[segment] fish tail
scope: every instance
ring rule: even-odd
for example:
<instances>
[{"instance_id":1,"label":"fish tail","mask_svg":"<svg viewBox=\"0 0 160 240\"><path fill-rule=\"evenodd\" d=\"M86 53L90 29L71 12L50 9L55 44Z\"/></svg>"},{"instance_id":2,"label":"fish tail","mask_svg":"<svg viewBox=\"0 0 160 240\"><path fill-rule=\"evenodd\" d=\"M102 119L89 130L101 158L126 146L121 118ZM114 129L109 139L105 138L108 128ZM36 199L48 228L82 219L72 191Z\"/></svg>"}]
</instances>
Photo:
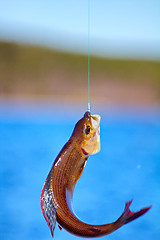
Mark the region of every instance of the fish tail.
<instances>
[{"instance_id":1,"label":"fish tail","mask_svg":"<svg viewBox=\"0 0 160 240\"><path fill-rule=\"evenodd\" d=\"M152 206L146 207L147 208L142 208L140 211L134 212L131 211L130 208L129 208L133 200L129 201L125 203L125 207L124 211L120 217L116 222L117 223L121 225L127 224L128 223L134 220L142 215L148 211Z\"/></svg>"}]
</instances>

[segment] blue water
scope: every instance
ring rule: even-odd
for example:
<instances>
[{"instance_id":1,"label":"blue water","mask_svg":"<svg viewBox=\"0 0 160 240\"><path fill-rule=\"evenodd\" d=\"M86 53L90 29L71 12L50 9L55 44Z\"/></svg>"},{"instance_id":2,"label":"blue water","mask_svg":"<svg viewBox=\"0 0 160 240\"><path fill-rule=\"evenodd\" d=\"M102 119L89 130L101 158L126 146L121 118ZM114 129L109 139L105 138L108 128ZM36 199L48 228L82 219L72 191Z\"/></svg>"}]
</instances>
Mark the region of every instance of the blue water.
<instances>
[{"instance_id":1,"label":"blue water","mask_svg":"<svg viewBox=\"0 0 160 240\"><path fill-rule=\"evenodd\" d=\"M136 211L141 208L152 204L153 206L149 212L140 218L126 225L112 234L100 239L125 240L143 240L160 239L160 111L148 109L147 111L126 110L122 109L113 112L103 108L100 112L102 117L101 124L101 152L90 157L83 173L77 185L75 190L73 203L76 214L84 221L88 223L97 224L109 223L117 219L121 214L124 208L125 201L134 199L130 210ZM40 196L41 190L51 165L54 159L70 136L76 122L83 114L82 110L63 110L53 106L50 110L44 106L37 109L35 106L21 107L17 108L11 104L1 104L0 113L0 190L1 194L0 201L0 240L24 240L33 239L37 240L52 239L49 229L42 215L40 207ZM63 230L61 232L56 226L55 235L55 239L58 240L64 239L66 240L79 239Z\"/></svg>"}]
</instances>

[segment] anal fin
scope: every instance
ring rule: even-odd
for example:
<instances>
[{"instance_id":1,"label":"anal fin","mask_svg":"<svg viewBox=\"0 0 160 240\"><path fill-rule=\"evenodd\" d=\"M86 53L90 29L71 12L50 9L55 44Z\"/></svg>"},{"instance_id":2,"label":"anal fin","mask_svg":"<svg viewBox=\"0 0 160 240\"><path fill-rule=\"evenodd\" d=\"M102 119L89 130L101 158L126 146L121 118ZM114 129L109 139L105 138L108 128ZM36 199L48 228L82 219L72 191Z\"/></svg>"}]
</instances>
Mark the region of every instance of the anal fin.
<instances>
[{"instance_id":1,"label":"anal fin","mask_svg":"<svg viewBox=\"0 0 160 240\"><path fill-rule=\"evenodd\" d=\"M61 232L62 228L59 224L58 226L58 227Z\"/></svg>"}]
</instances>

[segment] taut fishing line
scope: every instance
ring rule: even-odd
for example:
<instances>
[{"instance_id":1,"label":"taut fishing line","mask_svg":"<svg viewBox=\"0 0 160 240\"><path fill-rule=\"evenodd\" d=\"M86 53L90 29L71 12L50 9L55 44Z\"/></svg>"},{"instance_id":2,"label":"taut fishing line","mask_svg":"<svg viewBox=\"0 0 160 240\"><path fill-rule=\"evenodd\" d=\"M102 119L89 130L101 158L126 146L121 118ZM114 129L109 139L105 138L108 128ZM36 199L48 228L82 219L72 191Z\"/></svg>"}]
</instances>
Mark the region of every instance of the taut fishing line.
<instances>
[{"instance_id":1,"label":"taut fishing line","mask_svg":"<svg viewBox=\"0 0 160 240\"><path fill-rule=\"evenodd\" d=\"M90 98L90 0L88 0L88 109L89 113L91 109Z\"/></svg>"}]
</instances>

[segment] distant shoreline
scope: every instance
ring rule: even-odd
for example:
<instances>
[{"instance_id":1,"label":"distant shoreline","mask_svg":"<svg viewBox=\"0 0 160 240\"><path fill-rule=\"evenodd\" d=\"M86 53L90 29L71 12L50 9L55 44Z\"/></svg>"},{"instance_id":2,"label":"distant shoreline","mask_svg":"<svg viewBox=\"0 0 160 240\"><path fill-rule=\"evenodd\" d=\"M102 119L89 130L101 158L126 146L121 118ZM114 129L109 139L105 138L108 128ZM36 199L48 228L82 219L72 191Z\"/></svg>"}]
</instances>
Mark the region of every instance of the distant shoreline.
<instances>
[{"instance_id":1,"label":"distant shoreline","mask_svg":"<svg viewBox=\"0 0 160 240\"><path fill-rule=\"evenodd\" d=\"M87 81L87 56L70 53L54 51L53 50L34 46L18 44L14 43L0 42L0 102L9 102L18 105L23 105L36 102L44 104L57 104L65 107L86 106L88 98ZM126 59L109 59L99 58L91 56L90 61L90 85L91 105L97 107L115 107L122 106L136 108L145 108L160 105L160 61L154 61Z\"/></svg>"},{"instance_id":2,"label":"distant shoreline","mask_svg":"<svg viewBox=\"0 0 160 240\"><path fill-rule=\"evenodd\" d=\"M46 96L16 95L5 95L1 96L0 94L0 106L4 104L7 106L14 106L14 108L24 108L27 106L31 106L39 108L42 106L44 107L47 106L59 106L62 110L65 109L73 109L82 108L86 109L87 107L87 98L82 98L80 97L76 98L72 96L73 97L59 96L55 97L51 96L46 97ZM114 110L121 108L126 109L140 109L146 110L149 109L160 109L160 102L155 100L156 99L150 99L147 101L142 101L140 102L136 99L128 101L120 101L116 99L118 98L112 99L108 99L104 98L101 96L97 96L92 99L91 97L91 107L95 108L96 109L116 109Z\"/></svg>"}]
</instances>

